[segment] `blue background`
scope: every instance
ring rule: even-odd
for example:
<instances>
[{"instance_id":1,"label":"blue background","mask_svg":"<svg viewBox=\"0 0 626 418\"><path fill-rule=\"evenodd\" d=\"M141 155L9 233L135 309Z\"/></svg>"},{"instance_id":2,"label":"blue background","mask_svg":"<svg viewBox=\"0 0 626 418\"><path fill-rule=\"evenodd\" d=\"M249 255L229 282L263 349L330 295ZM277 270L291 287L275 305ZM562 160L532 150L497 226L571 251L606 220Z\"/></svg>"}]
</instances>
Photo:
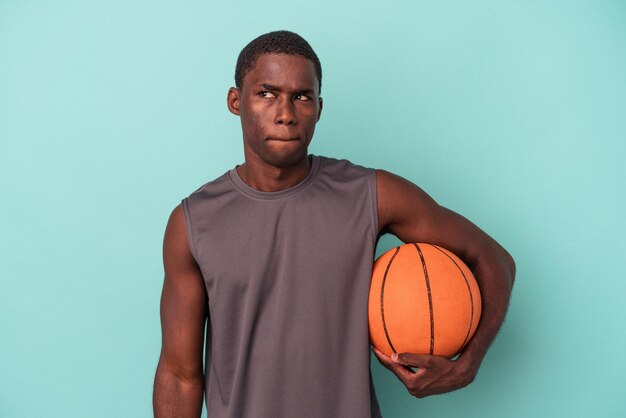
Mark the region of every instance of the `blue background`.
<instances>
[{"instance_id":1,"label":"blue background","mask_svg":"<svg viewBox=\"0 0 626 418\"><path fill-rule=\"evenodd\" d=\"M410 396L402 383L372 356L373 377L385 417L617 417L626 415L624 395L625 252L626 3L619 1L438 2L304 1L1 1L0 7L0 417L151 417L151 393L160 347L159 301L163 277L161 251L163 234L170 211L193 190L244 160L239 120L226 110L226 91L233 83L235 59L243 46L261 33L285 28L303 34L317 52L323 65L324 111L309 151L391 171L418 184L439 202L467 217L505 246L517 260L518 274L508 315L473 384L460 391L419 400ZM399 241L389 235L379 243L378 255Z\"/></svg>"}]
</instances>

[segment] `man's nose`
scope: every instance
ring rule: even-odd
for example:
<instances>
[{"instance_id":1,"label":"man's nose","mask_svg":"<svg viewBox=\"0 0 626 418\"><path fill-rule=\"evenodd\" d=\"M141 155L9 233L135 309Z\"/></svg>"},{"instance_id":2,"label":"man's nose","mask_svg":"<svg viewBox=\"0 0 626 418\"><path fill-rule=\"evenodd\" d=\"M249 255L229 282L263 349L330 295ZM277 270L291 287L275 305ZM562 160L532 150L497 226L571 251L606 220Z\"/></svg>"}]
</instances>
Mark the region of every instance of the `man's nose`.
<instances>
[{"instance_id":1,"label":"man's nose","mask_svg":"<svg viewBox=\"0 0 626 418\"><path fill-rule=\"evenodd\" d=\"M281 125L293 125L297 123L297 118L295 110L294 104L291 100L284 98L283 100L279 100L277 104L277 110L275 119L275 123Z\"/></svg>"}]
</instances>

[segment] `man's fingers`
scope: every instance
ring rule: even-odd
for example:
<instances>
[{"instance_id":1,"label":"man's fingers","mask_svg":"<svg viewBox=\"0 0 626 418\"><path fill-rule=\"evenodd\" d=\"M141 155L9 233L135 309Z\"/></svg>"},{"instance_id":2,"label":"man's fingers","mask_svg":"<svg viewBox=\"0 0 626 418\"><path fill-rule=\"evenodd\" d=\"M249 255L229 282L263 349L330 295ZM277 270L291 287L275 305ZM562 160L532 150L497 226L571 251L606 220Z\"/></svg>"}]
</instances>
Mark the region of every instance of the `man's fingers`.
<instances>
[{"instance_id":1,"label":"man's fingers","mask_svg":"<svg viewBox=\"0 0 626 418\"><path fill-rule=\"evenodd\" d=\"M389 368L389 367L393 366L393 362L390 357L386 355L373 346L372 349L374 353L380 362L385 366Z\"/></svg>"},{"instance_id":2,"label":"man's fingers","mask_svg":"<svg viewBox=\"0 0 626 418\"><path fill-rule=\"evenodd\" d=\"M419 398L435 394L447 392L460 388L468 384L472 380L467 380L465 371L454 361L443 356L427 355L408 353L398 353L392 356L388 356L375 348L372 348L379 361L396 375L408 389L410 394ZM412 367L416 367L417 371L413 371Z\"/></svg>"},{"instance_id":3,"label":"man's fingers","mask_svg":"<svg viewBox=\"0 0 626 418\"><path fill-rule=\"evenodd\" d=\"M395 361L392 357L392 361L394 361L397 363L415 367L421 367L419 368L427 367L433 360L433 356L429 355L424 355L408 353L398 353Z\"/></svg>"},{"instance_id":4,"label":"man's fingers","mask_svg":"<svg viewBox=\"0 0 626 418\"><path fill-rule=\"evenodd\" d=\"M409 370L404 366L392 360L391 358L374 347L373 348L374 352L381 364L393 372L404 382L411 377L417 375L413 371ZM423 372L423 370L420 370L420 376Z\"/></svg>"}]
</instances>

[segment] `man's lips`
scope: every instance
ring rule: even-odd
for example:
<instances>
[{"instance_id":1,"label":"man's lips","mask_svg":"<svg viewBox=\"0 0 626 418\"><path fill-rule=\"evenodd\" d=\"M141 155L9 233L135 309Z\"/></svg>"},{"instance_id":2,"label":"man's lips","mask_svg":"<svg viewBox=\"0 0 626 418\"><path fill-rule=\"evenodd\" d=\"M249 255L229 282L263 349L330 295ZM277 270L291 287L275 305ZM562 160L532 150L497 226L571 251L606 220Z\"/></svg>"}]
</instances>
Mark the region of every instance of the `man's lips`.
<instances>
[{"instance_id":1,"label":"man's lips","mask_svg":"<svg viewBox=\"0 0 626 418\"><path fill-rule=\"evenodd\" d=\"M271 138L267 138L267 140L271 140L285 142L293 141L297 141L300 139L298 138L279 138L269 137Z\"/></svg>"}]
</instances>

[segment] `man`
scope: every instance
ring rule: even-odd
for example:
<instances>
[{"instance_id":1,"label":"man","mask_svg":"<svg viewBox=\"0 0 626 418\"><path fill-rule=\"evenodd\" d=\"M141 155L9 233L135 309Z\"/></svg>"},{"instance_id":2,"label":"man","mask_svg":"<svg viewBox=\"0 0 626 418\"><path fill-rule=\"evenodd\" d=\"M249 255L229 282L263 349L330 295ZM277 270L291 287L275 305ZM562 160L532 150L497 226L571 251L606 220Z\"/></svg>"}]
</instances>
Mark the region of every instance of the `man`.
<instances>
[{"instance_id":1,"label":"man","mask_svg":"<svg viewBox=\"0 0 626 418\"><path fill-rule=\"evenodd\" d=\"M448 248L463 259L474 272L483 294L482 320L472 340L456 360L401 352L396 360L376 351L379 362L396 374L413 396L421 397L457 389L471 382L505 315L515 271L513 259L500 245L462 216L438 205L416 185L387 171L367 168L342 160L308 154L308 147L322 111L321 68L318 58L305 40L292 32L278 31L260 36L245 47L239 55L235 77L236 85L227 92L228 109L241 119L246 162L199 188L172 211L164 237L165 276L161 304L163 343L154 385L154 408L156 417L200 417L204 391L208 413L212 417L381 417L371 376L367 318L369 283L376 242L383 233L392 233L405 242L429 242ZM202 350L206 323L206 364L204 372Z\"/></svg>"}]
</instances>

